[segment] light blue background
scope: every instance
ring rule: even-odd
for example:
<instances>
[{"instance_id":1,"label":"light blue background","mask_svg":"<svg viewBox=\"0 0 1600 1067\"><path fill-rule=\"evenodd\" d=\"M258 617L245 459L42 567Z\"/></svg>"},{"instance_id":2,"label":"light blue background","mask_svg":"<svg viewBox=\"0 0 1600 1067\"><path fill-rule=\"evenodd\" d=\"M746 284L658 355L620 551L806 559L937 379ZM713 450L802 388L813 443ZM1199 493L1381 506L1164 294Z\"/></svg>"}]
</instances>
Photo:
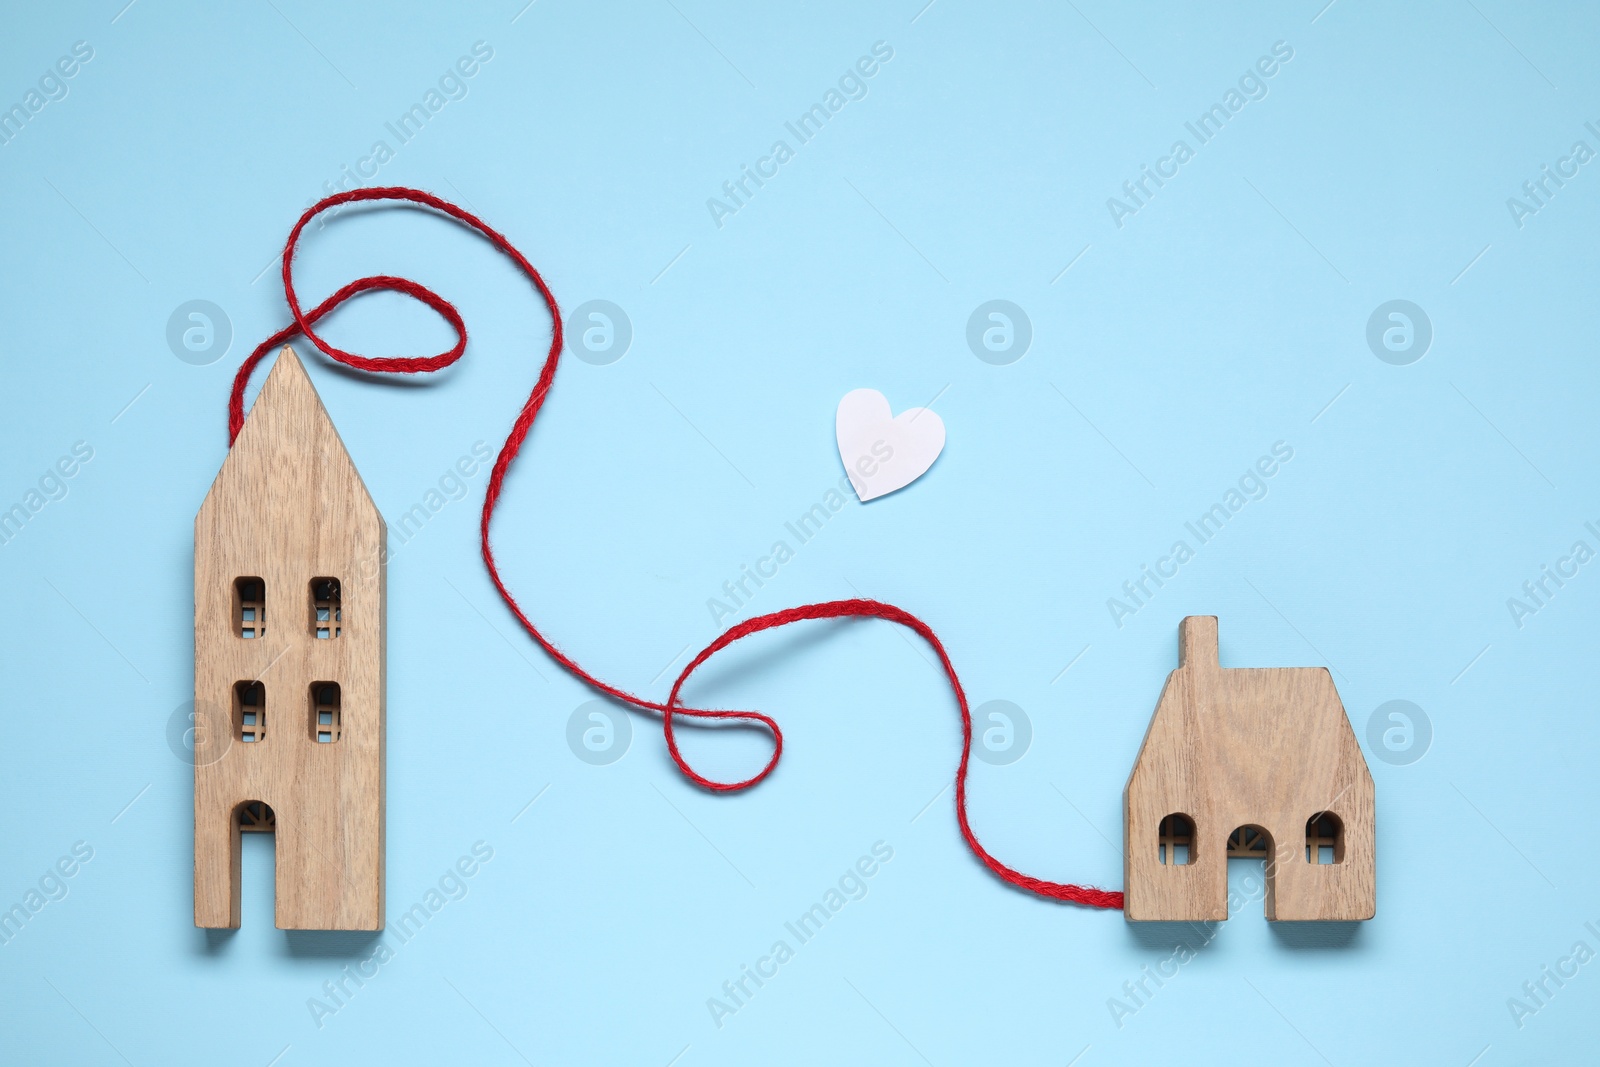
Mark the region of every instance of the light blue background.
<instances>
[{"instance_id":1,"label":"light blue background","mask_svg":"<svg viewBox=\"0 0 1600 1067\"><path fill-rule=\"evenodd\" d=\"M79 840L94 856L0 953L0 1059L13 1064L624 1063L1217 1063L1591 1063L1600 966L1591 962L1519 1027L1507 1004L1596 925L1596 563L1518 628L1505 603L1599 521L1592 293L1600 183L1593 162L1519 229L1505 203L1600 120L1593 52L1600 15L1585 6L1458 2L1122 6L820 3L783 9L706 2L348 5L113 1L6 6L0 38L0 106L10 107L80 39L95 57L0 153L0 508L16 503L77 440L95 456L0 554L0 906L15 903ZM824 625L768 637L706 671L695 698L772 712L789 730L783 767L745 796L703 796L675 774L647 717L620 762L591 767L566 746L567 719L590 695L523 639L484 576L474 540L483 475L396 552L389 568L388 895L392 922L480 840L495 857L321 1027L307 1002L375 947L370 938L275 931L268 838L246 840L243 929L212 936L192 927L192 770L168 745L168 720L192 694L192 518L225 453L225 395L238 360L287 317L272 261L296 215L480 40L494 56L376 179L431 189L481 212L542 268L565 307L607 298L630 315L633 347L610 367L567 360L497 519L497 544L509 583L557 642L610 681L660 696L683 659L717 633L705 603L838 479L832 409L849 388L875 386L900 410L936 399L950 442L932 472L901 494L843 510L749 605L750 612L859 593L904 605L942 633L975 701L1014 700L1033 720L1032 749L1012 766L973 766L971 818L997 856L1039 877L1121 886L1120 793L1188 613L1219 614L1225 665L1328 665L1359 736L1384 701L1413 700L1433 722L1432 750L1408 766L1369 758L1379 793L1379 916L1356 929L1269 929L1253 901L1120 1028L1107 1002L1192 934L1032 899L988 876L961 844L947 791L960 743L953 705L924 648L886 624ZM460 303L473 339L463 364L423 384L375 385L317 362L312 376L391 526L479 439L497 447L532 380L549 322L509 263L444 221L392 210L312 230L300 271L308 301L367 272L411 275ZM1123 628L1105 604L1280 439L1294 461ZM705 204L879 40L895 51L868 87L719 230ZM1295 58L1120 230L1105 204L1280 39ZM895 854L847 907L719 1029L706 1004L878 840ZM383 295L339 314L329 335L368 354L432 354L450 337L423 309ZM1025 308L1035 339L1019 363L991 367L966 347L968 314L994 297ZM1367 348L1367 316L1396 297L1424 307L1435 337L1421 362L1392 367ZM235 336L225 359L197 368L168 350L167 317L191 298L226 308ZM691 732L685 747L710 773L749 774L766 751L752 738Z\"/></svg>"}]
</instances>

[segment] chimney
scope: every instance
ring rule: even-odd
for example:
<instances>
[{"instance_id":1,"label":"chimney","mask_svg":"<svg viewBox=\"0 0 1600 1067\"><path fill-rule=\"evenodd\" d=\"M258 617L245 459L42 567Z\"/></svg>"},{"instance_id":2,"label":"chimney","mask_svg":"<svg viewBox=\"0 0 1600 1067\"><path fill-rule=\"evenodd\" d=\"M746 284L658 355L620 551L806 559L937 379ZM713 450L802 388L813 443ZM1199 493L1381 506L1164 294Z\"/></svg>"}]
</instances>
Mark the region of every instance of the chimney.
<instances>
[{"instance_id":1,"label":"chimney","mask_svg":"<svg viewBox=\"0 0 1600 1067\"><path fill-rule=\"evenodd\" d=\"M1179 629L1179 668L1203 670L1220 670L1218 631L1218 621L1216 616L1188 616L1181 621Z\"/></svg>"}]
</instances>

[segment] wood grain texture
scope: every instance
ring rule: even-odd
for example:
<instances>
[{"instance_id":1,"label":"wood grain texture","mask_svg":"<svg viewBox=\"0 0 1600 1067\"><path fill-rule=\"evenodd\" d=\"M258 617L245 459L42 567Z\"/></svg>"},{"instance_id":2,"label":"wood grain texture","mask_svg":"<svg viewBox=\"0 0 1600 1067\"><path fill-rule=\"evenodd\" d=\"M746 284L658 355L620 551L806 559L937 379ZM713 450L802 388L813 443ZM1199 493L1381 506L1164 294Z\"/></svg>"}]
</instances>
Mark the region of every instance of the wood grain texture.
<instances>
[{"instance_id":1,"label":"wood grain texture","mask_svg":"<svg viewBox=\"0 0 1600 1067\"><path fill-rule=\"evenodd\" d=\"M276 926L285 929L378 930L384 925L385 525L296 355L283 349L195 520L195 924L200 927L240 926L239 810L246 802L264 801L275 813ZM335 577L341 584L339 635L317 638L312 580ZM339 684L340 726L336 742L317 742L312 683ZM266 701L257 741L243 742L235 704L236 685L260 681ZM254 638L241 637L235 581L246 576L263 580Z\"/></svg>"},{"instance_id":2,"label":"wood grain texture","mask_svg":"<svg viewBox=\"0 0 1600 1067\"><path fill-rule=\"evenodd\" d=\"M1125 790L1125 917L1130 921L1218 921L1228 919L1227 840L1241 826L1260 827L1269 837L1265 917L1278 921L1345 921L1370 919L1375 913L1375 817L1373 781L1328 671L1323 668L1223 669L1219 662L1216 617L1188 617L1181 622L1179 667L1169 675ZM1311 863L1306 854L1308 819L1329 811L1342 822L1342 850L1337 862ZM1162 819L1180 812L1194 823L1188 863L1162 863L1156 848Z\"/></svg>"}]
</instances>

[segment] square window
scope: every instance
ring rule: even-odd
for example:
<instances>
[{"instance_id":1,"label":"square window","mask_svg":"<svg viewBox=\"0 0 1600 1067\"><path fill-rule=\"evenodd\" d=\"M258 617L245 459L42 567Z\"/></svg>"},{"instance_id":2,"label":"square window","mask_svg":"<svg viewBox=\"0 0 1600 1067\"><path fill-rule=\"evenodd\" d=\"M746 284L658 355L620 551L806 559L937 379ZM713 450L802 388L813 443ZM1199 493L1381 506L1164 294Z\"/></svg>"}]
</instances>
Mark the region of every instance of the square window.
<instances>
[{"instance_id":1,"label":"square window","mask_svg":"<svg viewBox=\"0 0 1600 1067\"><path fill-rule=\"evenodd\" d=\"M318 744L329 744L337 742L341 736L342 694L340 684L332 682L316 682L310 686L310 738Z\"/></svg>"},{"instance_id":2,"label":"square window","mask_svg":"<svg viewBox=\"0 0 1600 1067\"><path fill-rule=\"evenodd\" d=\"M310 584L311 610L310 625L313 636L318 639L333 639L340 635L342 628L342 587L339 579L328 577L313 578Z\"/></svg>"},{"instance_id":3,"label":"square window","mask_svg":"<svg viewBox=\"0 0 1600 1067\"><path fill-rule=\"evenodd\" d=\"M264 740L266 703L264 685L259 681L240 681L233 688L233 720L236 739L245 743L256 743Z\"/></svg>"},{"instance_id":4,"label":"square window","mask_svg":"<svg viewBox=\"0 0 1600 1067\"><path fill-rule=\"evenodd\" d=\"M264 604L264 581L258 577L244 577L235 579L233 593L233 631L239 638L254 639L263 636L265 631Z\"/></svg>"}]
</instances>

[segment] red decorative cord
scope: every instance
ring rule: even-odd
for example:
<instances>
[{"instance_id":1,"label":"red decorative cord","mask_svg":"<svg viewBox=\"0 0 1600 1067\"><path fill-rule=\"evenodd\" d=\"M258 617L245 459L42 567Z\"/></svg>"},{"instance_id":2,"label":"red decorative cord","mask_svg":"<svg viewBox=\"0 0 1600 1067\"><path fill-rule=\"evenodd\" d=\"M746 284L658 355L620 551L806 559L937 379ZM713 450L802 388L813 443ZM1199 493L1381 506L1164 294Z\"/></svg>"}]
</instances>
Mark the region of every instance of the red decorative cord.
<instances>
[{"instance_id":1,"label":"red decorative cord","mask_svg":"<svg viewBox=\"0 0 1600 1067\"><path fill-rule=\"evenodd\" d=\"M526 632L567 671L609 697L661 715L668 752L682 774L697 785L716 792L737 792L759 783L776 768L783 750L783 733L775 720L760 712L688 708L680 703L680 692L691 675L717 652L752 634L808 620L848 617L878 618L908 627L935 650L958 703L964 743L954 785L959 828L968 846L990 871L1007 883L1048 898L1109 909L1123 908L1123 893L1036 879L1004 865L984 848L968 824L966 784L973 728L967 697L944 646L928 624L896 606L866 599L839 600L792 608L748 619L729 628L689 662L675 682L665 704L624 692L589 673L544 636L524 612L500 576L490 542L490 523L506 477L549 393L564 343L562 322L556 298L536 268L502 235L476 216L429 193L404 187L375 187L341 192L317 202L300 217L285 243L282 272L286 299L294 321L257 346L237 372L229 399L229 447L244 425L244 392L256 366L270 352L299 334L332 360L361 370L385 373L427 373L451 365L463 355L468 340L464 321L456 308L433 291L409 279L383 275L363 277L344 285L308 312L303 310L293 284L293 262L303 229L319 213L344 204L368 201L403 201L432 208L477 231L525 272L545 303L552 319L552 338L540 373L493 465L480 517L481 553L494 586ZM379 289L408 295L436 311L456 331L457 342L443 354L424 358L372 358L341 350L322 338L312 327L350 297ZM768 763L751 778L734 782L718 782L696 773L679 751L674 730L674 716L758 722L771 731L775 745Z\"/></svg>"}]
</instances>

